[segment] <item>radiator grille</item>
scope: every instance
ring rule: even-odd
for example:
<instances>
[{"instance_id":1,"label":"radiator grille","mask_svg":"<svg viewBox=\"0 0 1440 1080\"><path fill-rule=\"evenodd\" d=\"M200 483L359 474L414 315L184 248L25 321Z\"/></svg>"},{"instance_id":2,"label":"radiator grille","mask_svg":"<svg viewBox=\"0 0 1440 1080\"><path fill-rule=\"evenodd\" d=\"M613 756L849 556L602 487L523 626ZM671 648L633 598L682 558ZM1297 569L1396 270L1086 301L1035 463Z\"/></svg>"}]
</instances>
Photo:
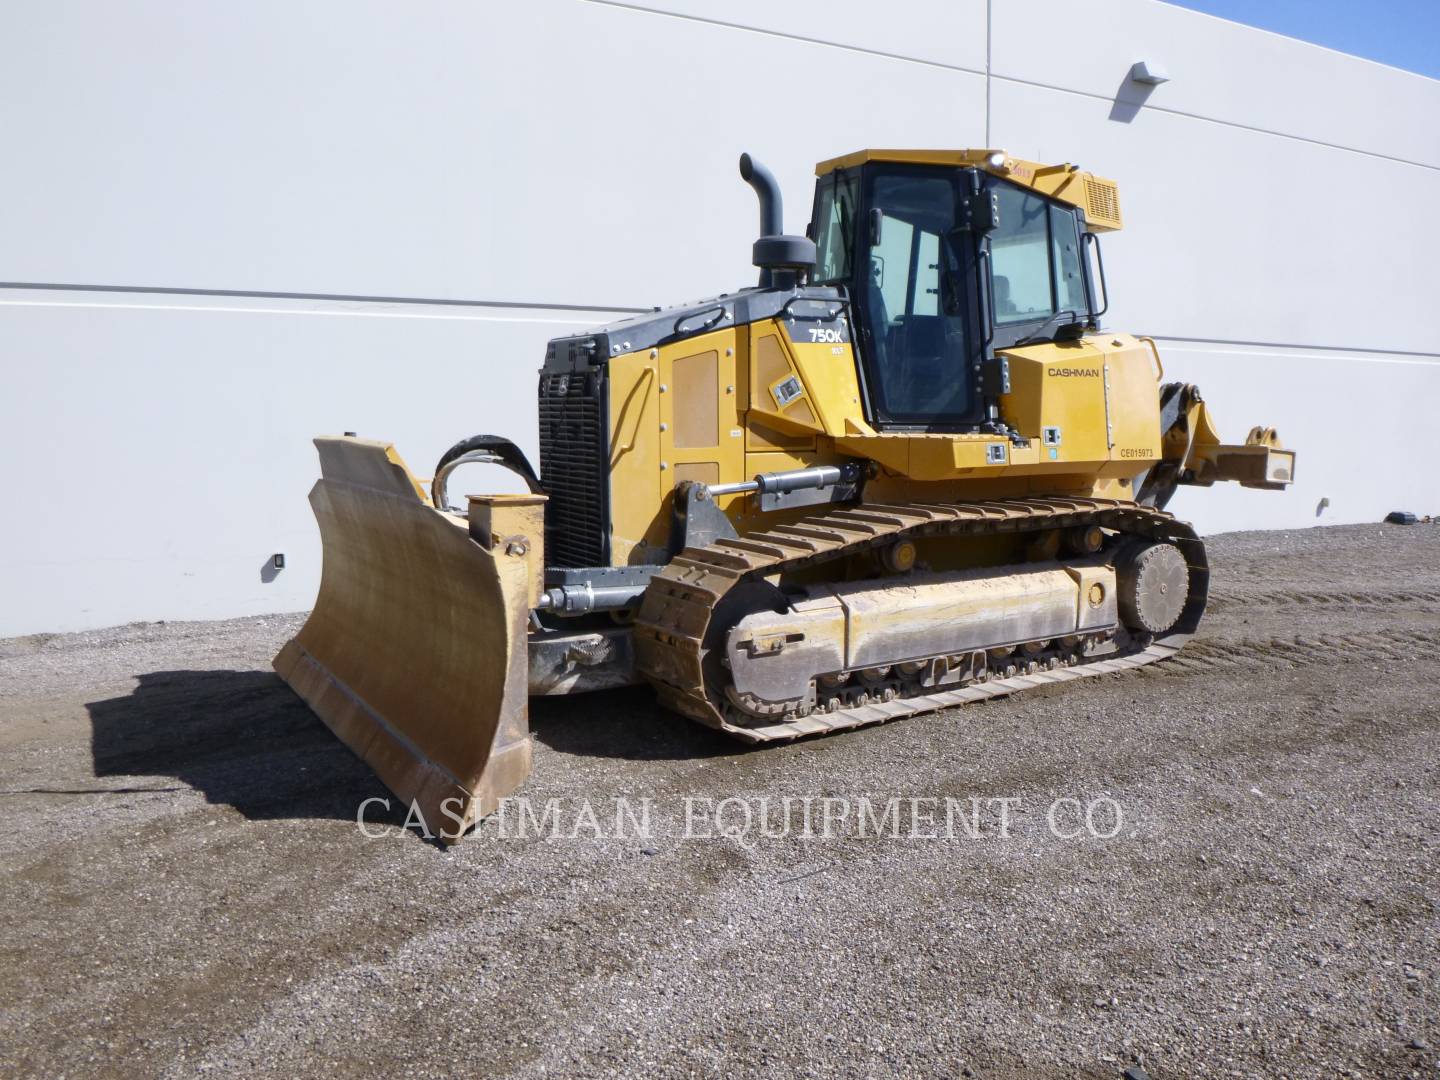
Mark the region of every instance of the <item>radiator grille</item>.
<instances>
[{"instance_id":1,"label":"radiator grille","mask_svg":"<svg viewBox=\"0 0 1440 1080\"><path fill-rule=\"evenodd\" d=\"M541 374L539 393L541 479L549 498L545 508L546 565L561 567L591 567L607 565L606 460L606 426L603 412L602 369Z\"/></svg>"},{"instance_id":2,"label":"radiator grille","mask_svg":"<svg viewBox=\"0 0 1440 1080\"><path fill-rule=\"evenodd\" d=\"M1120 229L1121 219L1117 185L1113 182L1095 177L1087 177L1085 181L1086 207L1086 217L1090 224L1103 228Z\"/></svg>"}]
</instances>

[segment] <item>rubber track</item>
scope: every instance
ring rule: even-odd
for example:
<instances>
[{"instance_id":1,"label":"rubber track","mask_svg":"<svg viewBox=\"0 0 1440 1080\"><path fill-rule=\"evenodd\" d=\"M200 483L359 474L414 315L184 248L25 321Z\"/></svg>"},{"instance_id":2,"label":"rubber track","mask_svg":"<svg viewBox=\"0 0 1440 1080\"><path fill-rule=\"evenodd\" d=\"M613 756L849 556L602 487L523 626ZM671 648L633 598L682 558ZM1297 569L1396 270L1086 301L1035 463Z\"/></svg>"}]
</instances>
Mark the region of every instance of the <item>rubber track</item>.
<instances>
[{"instance_id":1,"label":"rubber track","mask_svg":"<svg viewBox=\"0 0 1440 1080\"><path fill-rule=\"evenodd\" d=\"M1121 501L1089 498L1038 498L959 503L862 504L829 509L787 524L698 548L687 548L651 580L634 628L637 666L667 707L747 742L785 740L861 726L1004 695L1038 686L1126 670L1172 656L1193 635L1205 607L1209 573L1204 548L1191 526L1164 512ZM803 569L906 538L942 535L964 536L1057 529L1093 523L1121 533L1174 542L1190 567L1190 592L1175 629L1145 648L1076 665L878 703L859 705L770 724L738 726L725 719L723 699L714 687L707 687L703 667L703 644L714 610L728 592L743 581Z\"/></svg>"}]
</instances>

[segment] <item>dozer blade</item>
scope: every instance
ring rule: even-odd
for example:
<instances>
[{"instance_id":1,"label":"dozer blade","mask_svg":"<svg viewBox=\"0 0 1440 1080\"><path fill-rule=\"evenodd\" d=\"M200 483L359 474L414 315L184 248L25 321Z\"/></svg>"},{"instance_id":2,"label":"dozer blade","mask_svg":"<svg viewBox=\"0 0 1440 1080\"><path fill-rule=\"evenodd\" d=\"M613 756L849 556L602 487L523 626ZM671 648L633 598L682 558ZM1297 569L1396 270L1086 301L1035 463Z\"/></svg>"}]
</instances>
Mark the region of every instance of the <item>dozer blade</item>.
<instances>
[{"instance_id":1,"label":"dozer blade","mask_svg":"<svg viewBox=\"0 0 1440 1080\"><path fill-rule=\"evenodd\" d=\"M542 496L499 496L473 498L469 519L434 509L403 462L387 443L349 438L317 438L322 476L309 494L323 544L322 580L313 612L299 633L277 656L273 666L342 741L370 765L394 794L420 810L430 831L451 843L524 781L532 767L527 708L527 623L541 558Z\"/></svg>"}]
</instances>

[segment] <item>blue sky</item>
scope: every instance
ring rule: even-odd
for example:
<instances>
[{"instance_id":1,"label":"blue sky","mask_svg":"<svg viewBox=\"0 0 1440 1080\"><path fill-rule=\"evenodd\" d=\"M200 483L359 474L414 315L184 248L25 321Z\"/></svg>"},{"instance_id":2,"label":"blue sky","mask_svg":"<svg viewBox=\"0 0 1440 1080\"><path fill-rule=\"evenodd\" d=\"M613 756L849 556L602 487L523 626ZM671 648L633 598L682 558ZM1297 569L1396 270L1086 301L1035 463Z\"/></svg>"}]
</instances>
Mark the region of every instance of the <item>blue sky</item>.
<instances>
[{"instance_id":1,"label":"blue sky","mask_svg":"<svg viewBox=\"0 0 1440 1080\"><path fill-rule=\"evenodd\" d=\"M1171 3L1408 70L1440 80L1440 0L1167 0Z\"/></svg>"}]
</instances>

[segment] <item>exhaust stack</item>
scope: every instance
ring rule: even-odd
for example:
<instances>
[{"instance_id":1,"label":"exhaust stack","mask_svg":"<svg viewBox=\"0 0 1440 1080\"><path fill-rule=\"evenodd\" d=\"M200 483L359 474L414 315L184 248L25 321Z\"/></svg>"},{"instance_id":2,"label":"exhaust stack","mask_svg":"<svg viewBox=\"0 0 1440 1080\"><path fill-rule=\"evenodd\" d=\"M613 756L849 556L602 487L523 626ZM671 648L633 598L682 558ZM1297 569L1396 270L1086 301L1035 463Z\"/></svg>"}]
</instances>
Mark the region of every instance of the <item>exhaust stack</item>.
<instances>
[{"instance_id":1,"label":"exhaust stack","mask_svg":"<svg viewBox=\"0 0 1440 1080\"><path fill-rule=\"evenodd\" d=\"M744 152L739 159L740 176L756 191L760 214L760 236L752 247L752 263L760 268L759 285L763 288L792 288L801 283L815 263L816 251L814 243L808 237L783 235L783 202L778 183L768 168Z\"/></svg>"}]
</instances>

